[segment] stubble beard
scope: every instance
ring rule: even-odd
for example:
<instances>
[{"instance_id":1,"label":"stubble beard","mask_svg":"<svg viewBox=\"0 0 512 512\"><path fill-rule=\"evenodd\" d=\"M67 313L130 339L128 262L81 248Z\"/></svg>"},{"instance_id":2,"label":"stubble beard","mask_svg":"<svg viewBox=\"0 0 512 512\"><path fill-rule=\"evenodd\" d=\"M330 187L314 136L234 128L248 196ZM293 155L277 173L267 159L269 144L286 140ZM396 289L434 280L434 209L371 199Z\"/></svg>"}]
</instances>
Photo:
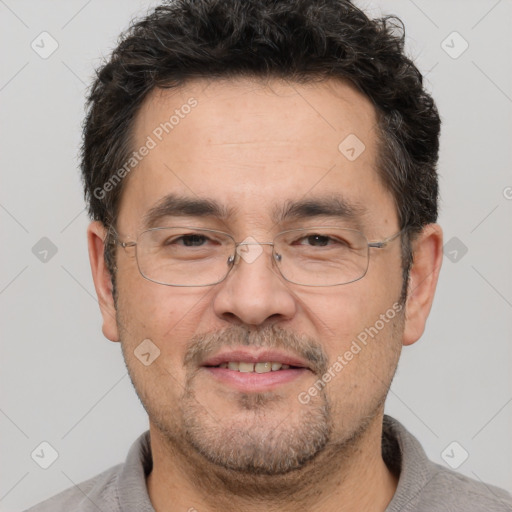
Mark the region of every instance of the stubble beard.
<instances>
[{"instance_id":1,"label":"stubble beard","mask_svg":"<svg viewBox=\"0 0 512 512\"><path fill-rule=\"evenodd\" d=\"M296 414L295 409L284 417L280 403L286 404L285 399L275 392L257 393L240 393L234 408L244 411L245 419L219 418L217 411L210 411L199 403L192 385L186 387L181 400L181 409L185 438L194 450L215 466L247 475L278 475L285 474L302 467L324 449L329 442L332 431L330 408L326 394L322 393L307 405L300 405Z\"/></svg>"},{"instance_id":2,"label":"stubble beard","mask_svg":"<svg viewBox=\"0 0 512 512\"><path fill-rule=\"evenodd\" d=\"M255 393L238 393L236 408L245 412L243 419L222 418L218 413L199 401L194 386L198 370L189 368L182 392L174 410L169 407L156 404L153 397L166 393L165 388L145 387L128 362L133 360L132 354L125 354L125 359L132 382L146 411L171 453L180 454L184 460L194 461L216 473L228 488L232 483L240 494L242 482L249 484L246 489L247 495L263 489L262 483L266 481L265 491L270 493L284 492L285 487L279 488L286 480L286 476L305 468L315 459L321 456L323 462L341 463L357 450L363 436L378 415L382 413L387 389L374 399L364 413L352 410L347 416L360 413L357 424L349 422L350 428L334 428L333 411L328 395L323 388L309 403L300 405L297 413L283 417L279 405L287 400L277 392ZM255 337L240 327L231 327L224 331L192 338L188 346L195 349L187 352L189 364L199 354L207 354L206 346L214 350L222 341L222 347L232 344L263 345L269 348L292 348L303 347L297 353L307 355L316 367L315 374L320 377L327 368L327 360L323 352L315 352L312 348L320 345L312 339L309 345L294 335L278 328L270 327ZM269 485L268 477L278 477L283 476L275 481L275 485ZM334 429L337 437L332 439Z\"/></svg>"}]
</instances>

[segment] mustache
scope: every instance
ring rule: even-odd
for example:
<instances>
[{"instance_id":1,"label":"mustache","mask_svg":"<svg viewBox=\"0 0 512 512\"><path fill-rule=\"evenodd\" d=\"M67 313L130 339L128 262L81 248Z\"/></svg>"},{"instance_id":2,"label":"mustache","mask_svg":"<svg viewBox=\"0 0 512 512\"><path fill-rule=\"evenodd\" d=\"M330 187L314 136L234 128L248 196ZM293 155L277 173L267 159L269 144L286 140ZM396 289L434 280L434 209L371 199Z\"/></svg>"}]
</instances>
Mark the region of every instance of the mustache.
<instances>
[{"instance_id":1,"label":"mustache","mask_svg":"<svg viewBox=\"0 0 512 512\"><path fill-rule=\"evenodd\" d=\"M307 361L311 369L319 375L323 375L328 370L328 358L322 347L315 339L303 334L297 334L290 332L275 325L269 325L257 330L239 325L233 325L221 330L199 334L192 337L187 343L184 361L184 365L196 367L201 365L207 358L217 353L222 349L244 346L250 346L269 349L279 349L298 356Z\"/></svg>"}]
</instances>

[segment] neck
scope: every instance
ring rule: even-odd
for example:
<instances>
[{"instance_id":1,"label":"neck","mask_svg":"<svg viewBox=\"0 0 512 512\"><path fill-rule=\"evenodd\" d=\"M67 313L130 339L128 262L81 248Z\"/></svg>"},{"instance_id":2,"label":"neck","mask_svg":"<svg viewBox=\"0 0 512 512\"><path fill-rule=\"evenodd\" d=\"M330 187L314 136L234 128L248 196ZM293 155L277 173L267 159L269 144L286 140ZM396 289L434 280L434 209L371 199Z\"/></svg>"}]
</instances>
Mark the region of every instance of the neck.
<instances>
[{"instance_id":1,"label":"neck","mask_svg":"<svg viewBox=\"0 0 512 512\"><path fill-rule=\"evenodd\" d=\"M320 511L354 512L362 510L384 511L392 498L399 480L386 466L381 454L382 412L355 438L340 445L330 444L319 454L300 469L283 475L243 474L213 465L190 447L182 439L168 440L154 425L150 424L150 435L153 460L153 469L147 480L149 496L156 512L170 512L186 510L204 512L236 511L261 512L271 509L277 512L294 512L298 509L305 512Z\"/></svg>"}]
</instances>

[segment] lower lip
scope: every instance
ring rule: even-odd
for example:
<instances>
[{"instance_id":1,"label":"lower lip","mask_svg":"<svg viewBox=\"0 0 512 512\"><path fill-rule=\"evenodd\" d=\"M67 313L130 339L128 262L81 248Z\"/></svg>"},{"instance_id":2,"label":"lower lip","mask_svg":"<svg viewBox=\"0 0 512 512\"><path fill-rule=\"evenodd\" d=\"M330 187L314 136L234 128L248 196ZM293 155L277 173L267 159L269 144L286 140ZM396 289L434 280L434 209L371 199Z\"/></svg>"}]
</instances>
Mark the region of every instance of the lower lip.
<instances>
[{"instance_id":1,"label":"lower lip","mask_svg":"<svg viewBox=\"0 0 512 512\"><path fill-rule=\"evenodd\" d=\"M280 385L293 381L310 372L310 370L306 368L291 369L272 371L263 373L247 372L242 372L226 368L212 367L203 367L211 375L219 381L223 383L229 384L241 391L255 391L253 392L269 391Z\"/></svg>"}]
</instances>

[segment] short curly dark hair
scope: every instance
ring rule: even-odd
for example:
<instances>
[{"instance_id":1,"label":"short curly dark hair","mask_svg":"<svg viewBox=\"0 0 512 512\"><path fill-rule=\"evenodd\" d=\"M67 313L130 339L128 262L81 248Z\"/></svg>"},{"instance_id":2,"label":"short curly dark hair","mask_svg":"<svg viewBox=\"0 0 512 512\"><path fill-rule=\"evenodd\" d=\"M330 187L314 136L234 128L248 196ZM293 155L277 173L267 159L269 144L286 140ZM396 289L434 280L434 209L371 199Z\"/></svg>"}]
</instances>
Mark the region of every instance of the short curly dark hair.
<instances>
[{"instance_id":1,"label":"short curly dark hair","mask_svg":"<svg viewBox=\"0 0 512 512\"><path fill-rule=\"evenodd\" d=\"M401 21L392 15L373 20L348 0L170 0L156 8L145 18L131 25L121 37L109 60L98 71L87 101L87 113L84 125L81 167L90 216L108 227L114 227L123 185L102 188L133 154L132 131L135 117L143 100L152 89L178 87L195 78L231 78L242 77L281 78L298 83L337 78L350 81L372 101L377 113L379 138L379 152L376 171L394 198L401 228L405 230L402 241L404 286L407 281L412 258L410 241L427 224L437 220L438 182L436 168L438 157L440 120L434 101L424 89L422 74L404 53L405 30ZM113 274L114 252L106 250L107 265Z\"/></svg>"}]
</instances>

